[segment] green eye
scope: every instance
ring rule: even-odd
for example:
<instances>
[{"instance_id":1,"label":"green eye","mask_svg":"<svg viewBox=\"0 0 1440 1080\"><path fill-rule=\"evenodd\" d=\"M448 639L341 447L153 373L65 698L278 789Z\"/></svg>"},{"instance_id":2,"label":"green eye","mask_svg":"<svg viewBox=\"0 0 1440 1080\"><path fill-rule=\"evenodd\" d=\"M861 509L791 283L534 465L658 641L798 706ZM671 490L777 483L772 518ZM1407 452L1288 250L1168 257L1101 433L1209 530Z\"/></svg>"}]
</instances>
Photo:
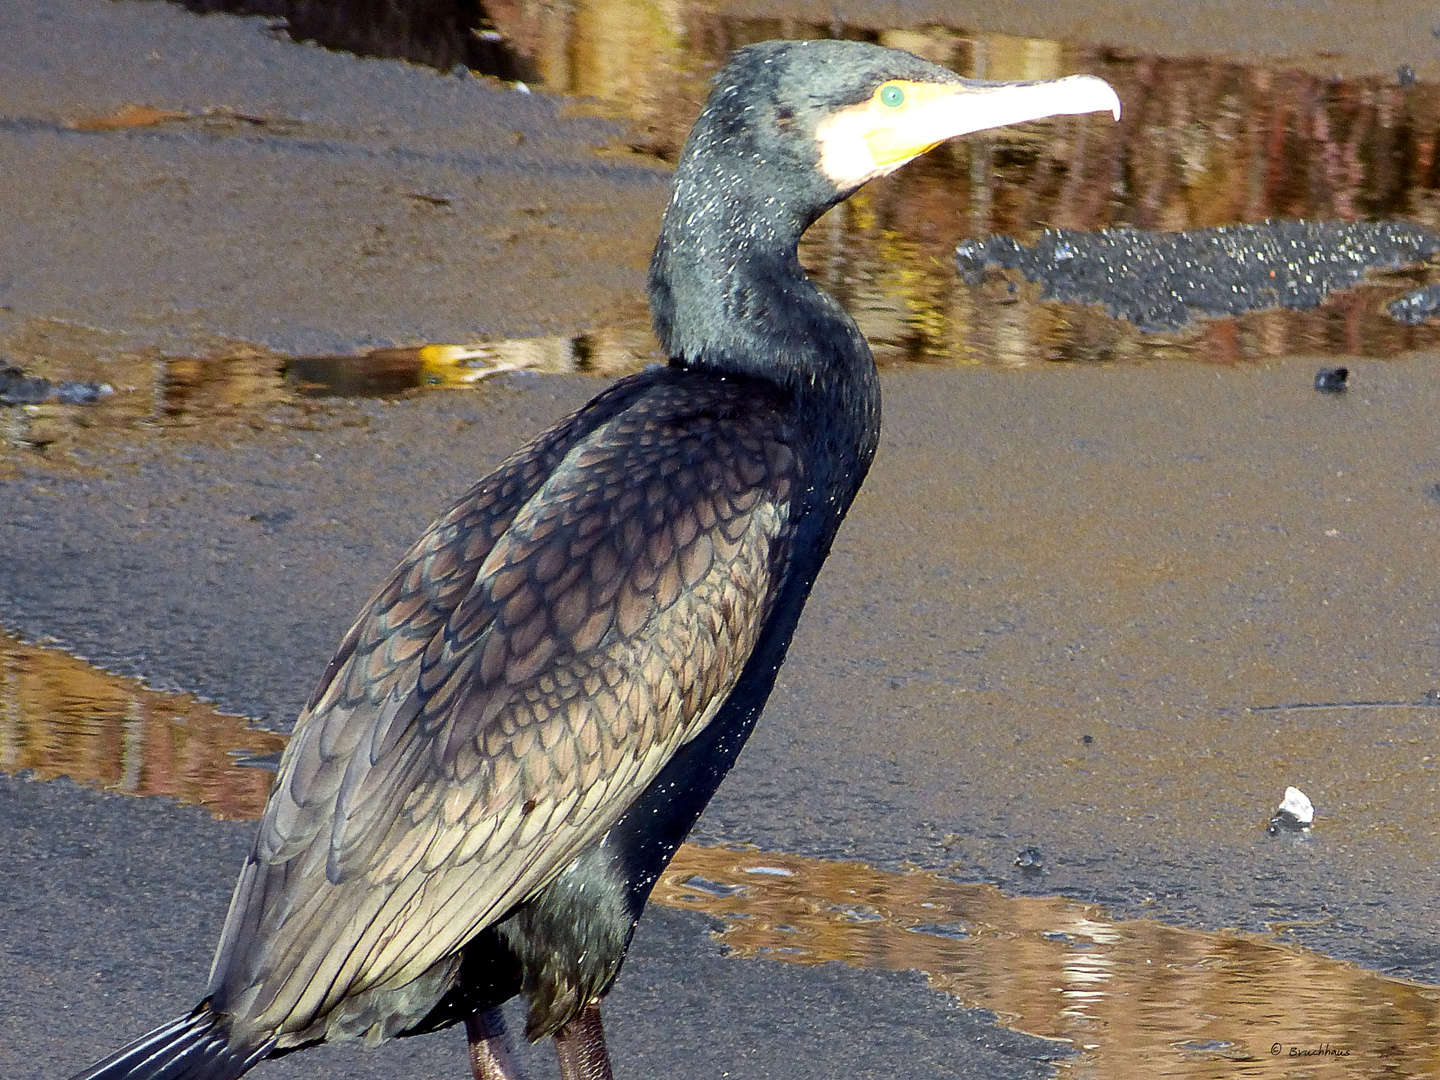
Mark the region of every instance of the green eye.
<instances>
[{"instance_id":1,"label":"green eye","mask_svg":"<svg viewBox=\"0 0 1440 1080\"><path fill-rule=\"evenodd\" d=\"M882 86L879 93L880 100L886 107L897 108L903 104L906 96L903 88L896 84L892 83Z\"/></svg>"}]
</instances>

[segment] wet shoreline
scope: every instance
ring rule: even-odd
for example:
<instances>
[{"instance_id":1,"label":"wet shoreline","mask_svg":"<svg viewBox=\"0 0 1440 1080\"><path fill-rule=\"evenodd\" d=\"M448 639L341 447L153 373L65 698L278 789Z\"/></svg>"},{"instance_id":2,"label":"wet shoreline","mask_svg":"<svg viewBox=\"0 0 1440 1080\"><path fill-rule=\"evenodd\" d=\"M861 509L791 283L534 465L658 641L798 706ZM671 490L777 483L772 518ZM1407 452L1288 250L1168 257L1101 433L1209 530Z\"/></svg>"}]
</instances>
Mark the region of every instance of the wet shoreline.
<instances>
[{"instance_id":1,"label":"wet shoreline","mask_svg":"<svg viewBox=\"0 0 1440 1080\"><path fill-rule=\"evenodd\" d=\"M1434 979L1440 973L1414 933L1427 921L1427 798L1435 773L1420 757L1435 711L1377 707L1268 712L1250 709L1302 702L1420 702L1437 681L1430 641L1439 607L1426 568L1440 534L1427 422L1440 388L1423 362L1360 363L1340 400L1313 391L1311 365L1295 361L1236 374L1189 366L889 373L882 455L820 582L765 722L698 829L696 838L896 867L910 862L1032 893L1051 891L1196 925L1263 929L1272 920L1298 923L1297 939L1381 969ZM365 424L278 431L230 445L134 451L107 476L35 473L5 486L5 622L28 637L51 635L80 654L163 687L187 688L283 730L368 588L440 507L512 446L593 392L590 379L504 375L485 392L364 405ZM1287 783L1309 790L1322 815L1315 843L1292 849L1271 844L1263 826ZM1046 852L1044 875L1026 878L1011 863L1027 843ZM1269 895L1270 858L1294 863L1288 898ZM1370 912L1357 921L1320 914L1341 895ZM1379 873L1390 879L1378 909L1364 898ZM799 791L816 801L807 815L790 812Z\"/></svg>"}]
</instances>

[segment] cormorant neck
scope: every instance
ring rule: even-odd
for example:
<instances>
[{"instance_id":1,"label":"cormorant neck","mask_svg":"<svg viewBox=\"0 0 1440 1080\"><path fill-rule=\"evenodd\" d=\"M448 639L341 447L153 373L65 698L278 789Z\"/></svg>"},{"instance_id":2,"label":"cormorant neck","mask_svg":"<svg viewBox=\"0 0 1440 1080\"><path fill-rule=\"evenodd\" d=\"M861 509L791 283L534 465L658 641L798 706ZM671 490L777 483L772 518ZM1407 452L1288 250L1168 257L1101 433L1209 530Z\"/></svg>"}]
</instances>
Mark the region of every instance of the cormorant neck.
<instances>
[{"instance_id":1,"label":"cormorant neck","mask_svg":"<svg viewBox=\"0 0 1440 1080\"><path fill-rule=\"evenodd\" d=\"M806 276L798 260L797 245L805 229L842 196L811 169L775 156L730 130L723 135L701 117L678 167L672 195L651 262L649 286L653 323L673 365L764 377L798 389L844 383L874 367L869 348L849 314Z\"/></svg>"}]
</instances>

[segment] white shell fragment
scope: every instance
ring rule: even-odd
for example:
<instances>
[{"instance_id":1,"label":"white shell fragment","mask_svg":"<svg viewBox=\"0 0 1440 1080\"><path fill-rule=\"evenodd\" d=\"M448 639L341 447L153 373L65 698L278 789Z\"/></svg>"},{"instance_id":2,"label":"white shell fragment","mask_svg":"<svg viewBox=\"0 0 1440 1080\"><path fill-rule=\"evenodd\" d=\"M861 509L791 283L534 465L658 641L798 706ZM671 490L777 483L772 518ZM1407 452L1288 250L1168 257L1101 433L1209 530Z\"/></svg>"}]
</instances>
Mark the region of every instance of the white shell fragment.
<instances>
[{"instance_id":1,"label":"white shell fragment","mask_svg":"<svg viewBox=\"0 0 1440 1080\"><path fill-rule=\"evenodd\" d=\"M1310 799L1297 788L1291 786L1286 789L1283 799L1270 821L1269 831L1273 834L1282 828L1293 830L1307 830L1312 827L1314 819L1314 809Z\"/></svg>"},{"instance_id":2,"label":"white shell fragment","mask_svg":"<svg viewBox=\"0 0 1440 1080\"><path fill-rule=\"evenodd\" d=\"M1314 819L1314 811L1312 802L1305 794L1297 788L1291 786L1286 789L1283 799L1277 811L1282 814L1287 814L1295 818L1300 825L1308 826L1312 824Z\"/></svg>"}]
</instances>

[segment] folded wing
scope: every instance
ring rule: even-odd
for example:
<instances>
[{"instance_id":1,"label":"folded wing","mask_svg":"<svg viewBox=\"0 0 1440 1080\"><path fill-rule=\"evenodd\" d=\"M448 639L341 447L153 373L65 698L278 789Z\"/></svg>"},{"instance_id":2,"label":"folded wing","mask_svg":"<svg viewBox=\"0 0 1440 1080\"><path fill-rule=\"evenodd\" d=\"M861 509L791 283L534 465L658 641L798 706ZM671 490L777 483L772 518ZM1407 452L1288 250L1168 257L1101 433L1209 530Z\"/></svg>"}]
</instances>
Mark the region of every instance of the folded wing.
<instances>
[{"instance_id":1,"label":"folded wing","mask_svg":"<svg viewBox=\"0 0 1440 1080\"><path fill-rule=\"evenodd\" d=\"M660 383L581 436L542 438L471 492L422 539L346 638L288 749L252 856L242 873L211 979L216 1002L253 1031L314 1037L337 1002L370 989L406 985L455 954L472 936L540 889L608 829L677 749L706 725L735 683L766 618L790 547L792 497L802 481L782 411L741 382L716 380L700 393L692 380L683 393Z\"/></svg>"}]
</instances>

